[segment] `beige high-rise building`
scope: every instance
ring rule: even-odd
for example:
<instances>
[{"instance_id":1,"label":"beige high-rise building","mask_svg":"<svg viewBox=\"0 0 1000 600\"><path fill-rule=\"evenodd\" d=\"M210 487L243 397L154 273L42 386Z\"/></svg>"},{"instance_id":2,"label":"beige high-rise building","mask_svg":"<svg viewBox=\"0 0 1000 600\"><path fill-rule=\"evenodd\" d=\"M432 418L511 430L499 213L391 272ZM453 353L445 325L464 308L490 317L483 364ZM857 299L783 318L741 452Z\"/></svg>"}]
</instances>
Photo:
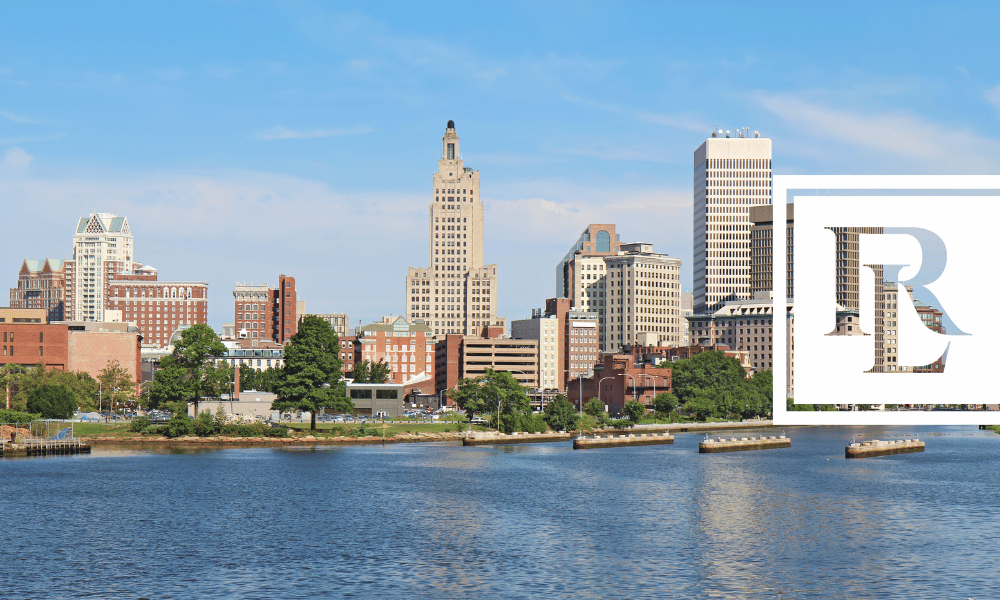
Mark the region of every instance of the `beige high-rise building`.
<instances>
[{"instance_id":1,"label":"beige high-rise building","mask_svg":"<svg viewBox=\"0 0 1000 600\"><path fill-rule=\"evenodd\" d=\"M453 120L448 122L442 145L442 153L438 170L433 176L434 201L430 204L428 268L409 268L406 284L406 314L410 321L423 320L437 337L450 334L477 335L485 325L506 328L505 320L497 317L497 265L484 263L484 207L480 194L480 172L464 166Z\"/></svg>"},{"instance_id":2,"label":"beige high-rise building","mask_svg":"<svg viewBox=\"0 0 1000 600\"><path fill-rule=\"evenodd\" d=\"M81 321L104 321L110 280L119 274L132 272L133 268L141 266L133 263L133 238L126 217L105 213L95 213L81 218L73 238L73 261L68 266L67 279L70 279L66 315L67 319Z\"/></svg>"},{"instance_id":3,"label":"beige high-rise building","mask_svg":"<svg viewBox=\"0 0 1000 600\"><path fill-rule=\"evenodd\" d=\"M771 140L745 130L713 132L694 154L693 267L694 313L713 313L721 308L725 302L750 298L750 231L749 208L754 205L771 204Z\"/></svg>"},{"instance_id":4,"label":"beige high-rise building","mask_svg":"<svg viewBox=\"0 0 1000 600\"><path fill-rule=\"evenodd\" d=\"M634 243L621 245L621 251L615 256L604 257L607 274L607 286L604 290L607 310L606 319L606 343L602 350L606 352L617 352L624 345L661 346L680 346L684 333L681 311L680 259L652 252L652 244Z\"/></svg>"}]
</instances>

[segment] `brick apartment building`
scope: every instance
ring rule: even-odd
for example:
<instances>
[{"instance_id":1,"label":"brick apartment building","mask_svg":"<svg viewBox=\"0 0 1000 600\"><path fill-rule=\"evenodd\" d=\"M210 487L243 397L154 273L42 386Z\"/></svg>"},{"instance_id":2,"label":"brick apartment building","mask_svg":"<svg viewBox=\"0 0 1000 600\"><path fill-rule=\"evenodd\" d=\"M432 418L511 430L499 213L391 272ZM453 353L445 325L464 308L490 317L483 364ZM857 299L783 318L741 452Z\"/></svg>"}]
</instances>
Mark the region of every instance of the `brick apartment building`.
<instances>
[{"instance_id":1,"label":"brick apartment building","mask_svg":"<svg viewBox=\"0 0 1000 600\"><path fill-rule=\"evenodd\" d=\"M294 276L279 275L278 287L274 288L267 284L238 284L233 292L236 307L234 308L236 337L250 339L269 339L281 344L287 344L297 332L299 322L297 293Z\"/></svg>"}]
</instances>

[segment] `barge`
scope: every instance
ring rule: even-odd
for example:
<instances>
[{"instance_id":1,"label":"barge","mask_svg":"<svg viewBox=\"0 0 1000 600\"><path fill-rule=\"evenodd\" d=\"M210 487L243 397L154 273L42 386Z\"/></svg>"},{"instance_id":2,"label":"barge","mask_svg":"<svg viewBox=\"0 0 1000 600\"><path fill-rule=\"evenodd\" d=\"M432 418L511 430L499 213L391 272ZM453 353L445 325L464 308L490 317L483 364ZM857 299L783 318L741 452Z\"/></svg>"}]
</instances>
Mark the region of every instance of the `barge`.
<instances>
[{"instance_id":1,"label":"barge","mask_svg":"<svg viewBox=\"0 0 1000 600\"><path fill-rule=\"evenodd\" d=\"M504 444L515 444L566 441L572 439L572 434L566 431L538 433L514 432L510 434L492 432L472 432L463 438L463 446L470 446Z\"/></svg>"},{"instance_id":2,"label":"barge","mask_svg":"<svg viewBox=\"0 0 1000 600\"><path fill-rule=\"evenodd\" d=\"M603 448L631 446L674 444L674 437L667 432L662 433L632 434L581 436L574 439L573 444L573 449Z\"/></svg>"},{"instance_id":3,"label":"barge","mask_svg":"<svg viewBox=\"0 0 1000 600\"><path fill-rule=\"evenodd\" d=\"M713 453L791 447L791 440L784 435L770 436L719 438L707 438L699 444L699 453Z\"/></svg>"},{"instance_id":4,"label":"barge","mask_svg":"<svg viewBox=\"0 0 1000 600\"><path fill-rule=\"evenodd\" d=\"M871 440L859 442L853 442L845 448L845 458L858 458L873 457L897 454L919 452L923 452L925 448L925 443L915 438L911 439L889 440Z\"/></svg>"}]
</instances>

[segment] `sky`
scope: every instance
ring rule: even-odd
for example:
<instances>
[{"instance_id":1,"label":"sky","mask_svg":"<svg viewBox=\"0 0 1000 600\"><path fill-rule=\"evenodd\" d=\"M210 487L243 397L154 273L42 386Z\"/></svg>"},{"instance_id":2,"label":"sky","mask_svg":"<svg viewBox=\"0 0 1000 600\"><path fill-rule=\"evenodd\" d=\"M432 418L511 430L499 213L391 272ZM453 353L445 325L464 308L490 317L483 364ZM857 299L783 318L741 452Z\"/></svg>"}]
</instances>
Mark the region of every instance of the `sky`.
<instances>
[{"instance_id":1,"label":"sky","mask_svg":"<svg viewBox=\"0 0 1000 600\"><path fill-rule=\"evenodd\" d=\"M158 267L160 279L210 283L209 324L217 329L233 319L232 289L237 282L277 284L278 274L293 275L308 312L345 312L354 325L404 313L406 268L427 266L429 204L446 122L454 119L465 165L480 171L485 214L485 259L498 265L498 316L519 320L556 293L555 266L589 223L615 223L623 242L641 241L683 261L682 285L691 290L692 152L716 129L748 128L772 139L774 174L996 174L1000 168L1000 72L994 31L1000 12L992 3L846 2L820 7L798 3L683 3L649 2L252 2L170 1L6 3L0 26L0 199L5 227L0 248L1 287L14 287L23 259L70 258L77 219L97 210L127 216L135 239L135 260Z\"/></svg>"}]
</instances>

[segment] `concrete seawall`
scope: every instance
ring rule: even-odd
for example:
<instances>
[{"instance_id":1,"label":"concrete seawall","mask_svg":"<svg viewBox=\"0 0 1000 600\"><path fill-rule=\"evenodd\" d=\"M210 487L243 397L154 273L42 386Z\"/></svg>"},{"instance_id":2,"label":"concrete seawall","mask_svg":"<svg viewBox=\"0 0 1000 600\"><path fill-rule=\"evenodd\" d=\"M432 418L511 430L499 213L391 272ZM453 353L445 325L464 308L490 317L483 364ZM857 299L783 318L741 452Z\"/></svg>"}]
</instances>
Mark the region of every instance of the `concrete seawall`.
<instances>
[{"instance_id":1,"label":"concrete seawall","mask_svg":"<svg viewBox=\"0 0 1000 600\"><path fill-rule=\"evenodd\" d=\"M561 431L559 432L531 433L521 432L516 432L509 434L494 432L475 432L468 435L463 439L463 446L474 446L483 445L506 444L539 443L543 442L568 441L573 437L571 433Z\"/></svg>"},{"instance_id":2,"label":"concrete seawall","mask_svg":"<svg viewBox=\"0 0 1000 600\"><path fill-rule=\"evenodd\" d=\"M858 458L873 457L905 453L922 452L925 450L925 442L915 439L905 439L901 440L872 440L853 443L845 447L845 458Z\"/></svg>"},{"instance_id":3,"label":"concrete seawall","mask_svg":"<svg viewBox=\"0 0 1000 600\"><path fill-rule=\"evenodd\" d=\"M719 438L707 439L699 444L699 453L714 453L779 448L786 448L791 446L791 440L782 434L781 436L771 436Z\"/></svg>"},{"instance_id":4,"label":"concrete seawall","mask_svg":"<svg viewBox=\"0 0 1000 600\"><path fill-rule=\"evenodd\" d=\"M666 433L650 433L648 434L625 434L598 436L578 437L574 439L573 446L574 449L602 448L614 447L670 444L674 444L674 437Z\"/></svg>"}]
</instances>

